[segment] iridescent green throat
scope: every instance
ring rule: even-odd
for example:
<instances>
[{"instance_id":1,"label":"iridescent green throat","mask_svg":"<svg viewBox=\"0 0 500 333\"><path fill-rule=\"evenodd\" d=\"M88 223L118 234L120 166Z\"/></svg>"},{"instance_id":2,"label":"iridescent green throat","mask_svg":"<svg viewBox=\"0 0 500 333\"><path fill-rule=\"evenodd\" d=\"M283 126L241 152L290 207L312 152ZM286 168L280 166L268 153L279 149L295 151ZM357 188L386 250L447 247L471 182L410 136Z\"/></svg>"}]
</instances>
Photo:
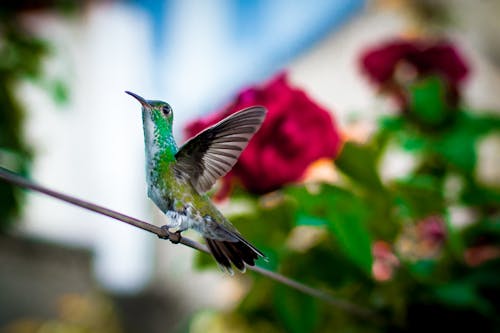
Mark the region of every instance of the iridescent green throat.
<instances>
[{"instance_id":1,"label":"iridescent green throat","mask_svg":"<svg viewBox=\"0 0 500 333\"><path fill-rule=\"evenodd\" d=\"M149 176L156 176L151 174L151 172L156 174L158 176L165 173L175 159L175 154L177 153L178 149L172 134L172 127L173 119L172 115L166 117L163 113L161 107L163 102L148 102L151 103L151 108L142 110L144 133L145 146L147 167Z\"/></svg>"}]
</instances>

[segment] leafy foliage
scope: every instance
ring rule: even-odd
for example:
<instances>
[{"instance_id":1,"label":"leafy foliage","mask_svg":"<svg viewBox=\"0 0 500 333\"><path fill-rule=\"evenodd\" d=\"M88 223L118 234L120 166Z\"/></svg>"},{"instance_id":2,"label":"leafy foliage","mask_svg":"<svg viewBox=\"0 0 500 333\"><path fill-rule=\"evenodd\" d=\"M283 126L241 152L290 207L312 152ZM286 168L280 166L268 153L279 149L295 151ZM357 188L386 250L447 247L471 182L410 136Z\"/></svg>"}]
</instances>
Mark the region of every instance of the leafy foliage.
<instances>
[{"instance_id":1,"label":"leafy foliage","mask_svg":"<svg viewBox=\"0 0 500 333\"><path fill-rule=\"evenodd\" d=\"M20 17L24 11L36 9L59 8L69 9L74 2L73 0L60 0L42 3L27 1L8 2L0 7L0 164L18 173L26 175L30 169L32 154L32 149L25 141L23 133L23 124L25 113L24 106L16 93L17 85L23 80L30 80L38 83L49 91L57 102L64 102L69 96L63 83L59 81L47 81L42 70L42 60L50 54L50 48L47 42L37 37L24 26ZM22 193L12 185L5 182L0 182L0 233L12 224L16 215L20 212L23 197Z\"/></svg>"},{"instance_id":2,"label":"leafy foliage","mask_svg":"<svg viewBox=\"0 0 500 333\"><path fill-rule=\"evenodd\" d=\"M375 310L385 319L383 323L360 319L353 314L333 307L258 276L253 276L252 287L232 312L218 315L228 318L237 316L240 330L272 332L382 332L459 331L466 325L474 325L475 329L485 332L498 330L500 322L494 311L500 307L498 277L500 270L499 225L500 189L491 185L483 186L477 178L478 159L477 144L486 135L500 132L499 117L482 114L448 103L441 79L435 76L427 76L405 88L409 103L401 114L382 118L378 129L366 143L346 142L333 164L342 176L334 183L304 184L289 185L271 194L256 196L239 188L231 200L243 200L251 205L250 212L229 217L243 234L270 256L270 262L262 265L314 286L332 292L336 296ZM389 143L415 156L417 166L403 176L383 181L379 173L379 160L386 152ZM453 213L454 206L469 211L472 220L465 226L459 226ZM449 179L458 179L461 185L457 188L447 186ZM218 331L230 331L230 326L220 325Z\"/></svg>"}]
</instances>

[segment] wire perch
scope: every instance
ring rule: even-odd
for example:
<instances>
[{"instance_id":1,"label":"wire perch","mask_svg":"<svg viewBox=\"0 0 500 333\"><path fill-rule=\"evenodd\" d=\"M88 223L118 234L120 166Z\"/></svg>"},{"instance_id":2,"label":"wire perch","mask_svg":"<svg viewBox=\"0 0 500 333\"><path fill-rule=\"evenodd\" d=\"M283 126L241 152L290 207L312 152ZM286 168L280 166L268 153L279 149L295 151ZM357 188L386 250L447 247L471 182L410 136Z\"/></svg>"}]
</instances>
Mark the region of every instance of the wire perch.
<instances>
[{"instance_id":1,"label":"wire perch","mask_svg":"<svg viewBox=\"0 0 500 333\"><path fill-rule=\"evenodd\" d=\"M37 184L7 169L0 167L0 178L17 186L39 192L60 200L112 218L149 232L154 234L163 239L168 239L175 244L179 243L202 252L209 253L207 246L185 237L178 239L175 234L171 233L166 229L126 215L99 205L58 192ZM382 323L383 319L373 311L345 300L335 297L324 291L312 287L278 273L256 266L247 266L248 269L258 273L305 294L319 299L337 308L356 316Z\"/></svg>"}]
</instances>

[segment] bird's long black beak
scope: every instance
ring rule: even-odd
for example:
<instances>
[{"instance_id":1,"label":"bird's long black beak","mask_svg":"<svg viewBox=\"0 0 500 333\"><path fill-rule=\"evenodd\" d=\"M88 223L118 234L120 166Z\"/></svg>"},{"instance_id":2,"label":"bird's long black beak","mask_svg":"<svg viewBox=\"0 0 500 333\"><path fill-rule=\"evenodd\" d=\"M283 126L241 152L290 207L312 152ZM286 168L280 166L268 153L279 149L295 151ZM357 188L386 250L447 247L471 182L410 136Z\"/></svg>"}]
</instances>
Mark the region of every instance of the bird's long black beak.
<instances>
[{"instance_id":1,"label":"bird's long black beak","mask_svg":"<svg viewBox=\"0 0 500 333\"><path fill-rule=\"evenodd\" d=\"M149 103L142 97L136 94L129 91L126 91L124 92L130 95L140 102L142 106L147 108L151 107Z\"/></svg>"}]
</instances>

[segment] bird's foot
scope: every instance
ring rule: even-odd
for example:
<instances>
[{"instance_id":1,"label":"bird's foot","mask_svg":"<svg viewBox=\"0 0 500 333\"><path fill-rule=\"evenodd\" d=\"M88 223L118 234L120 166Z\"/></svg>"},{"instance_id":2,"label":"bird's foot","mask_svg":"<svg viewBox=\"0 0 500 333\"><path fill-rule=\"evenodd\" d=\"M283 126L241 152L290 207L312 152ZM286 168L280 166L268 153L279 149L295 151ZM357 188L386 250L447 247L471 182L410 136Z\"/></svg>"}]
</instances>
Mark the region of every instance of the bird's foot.
<instances>
[{"instance_id":1,"label":"bird's foot","mask_svg":"<svg viewBox=\"0 0 500 333\"><path fill-rule=\"evenodd\" d=\"M159 238L164 239L170 239L171 232L169 231L169 227L166 225L164 225L159 228L164 232L160 235L158 235Z\"/></svg>"},{"instance_id":2,"label":"bird's foot","mask_svg":"<svg viewBox=\"0 0 500 333\"><path fill-rule=\"evenodd\" d=\"M162 239L167 239L171 241L174 245L175 244L179 243L182 237L181 232L185 230L178 230L174 232L172 232L171 233L170 228L168 225L164 225L160 228L164 231L164 234L158 237Z\"/></svg>"},{"instance_id":3,"label":"bird's foot","mask_svg":"<svg viewBox=\"0 0 500 333\"><path fill-rule=\"evenodd\" d=\"M174 244L178 244L180 241L182 237L181 232L182 232L181 230L177 230L175 233L171 233L170 236L170 241Z\"/></svg>"}]
</instances>

